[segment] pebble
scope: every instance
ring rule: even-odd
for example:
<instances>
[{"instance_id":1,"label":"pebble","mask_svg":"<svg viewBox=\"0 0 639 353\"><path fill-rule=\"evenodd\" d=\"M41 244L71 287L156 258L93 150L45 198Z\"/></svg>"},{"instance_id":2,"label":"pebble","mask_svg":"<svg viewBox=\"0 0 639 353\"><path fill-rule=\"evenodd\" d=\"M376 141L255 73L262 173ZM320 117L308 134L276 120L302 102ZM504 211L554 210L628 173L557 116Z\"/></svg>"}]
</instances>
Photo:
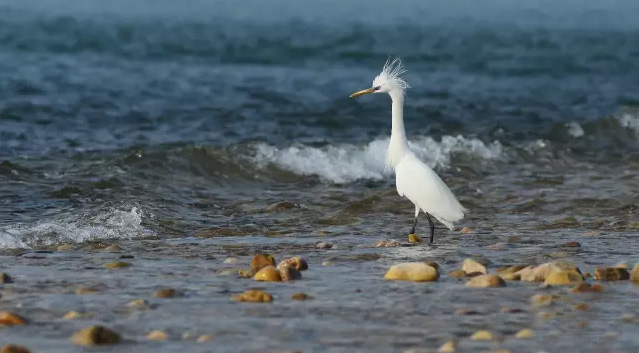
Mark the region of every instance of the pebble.
<instances>
[{"instance_id":1,"label":"pebble","mask_svg":"<svg viewBox=\"0 0 639 353\"><path fill-rule=\"evenodd\" d=\"M412 233L408 235L408 243L421 243L422 241L421 237L420 237L416 234L412 234Z\"/></svg>"},{"instance_id":2,"label":"pebble","mask_svg":"<svg viewBox=\"0 0 639 353\"><path fill-rule=\"evenodd\" d=\"M467 274L475 273L477 272L485 274L487 273L487 269L485 265L476 260L472 258L468 258L464 260L462 267L462 271L463 271Z\"/></svg>"},{"instance_id":3,"label":"pebble","mask_svg":"<svg viewBox=\"0 0 639 353\"><path fill-rule=\"evenodd\" d=\"M623 280L627 280L630 278L630 274L627 269L622 268L606 267L599 267L595 269L594 280L612 281Z\"/></svg>"},{"instance_id":4,"label":"pebble","mask_svg":"<svg viewBox=\"0 0 639 353\"><path fill-rule=\"evenodd\" d=\"M0 313L0 326L9 326L24 325L27 323L25 319L17 314L7 311L3 311L1 312Z\"/></svg>"},{"instance_id":5,"label":"pebble","mask_svg":"<svg viewBox=\"0 0 639 353\"><path fill-rule=\"evenodd\" d=\"M31 353L31 352L27 347L13 344L6 344L0 351L0 353Z\"/></svg>"},{"instance_id":6,"label":"pebble","mask_svg":"<svg viewBox=\"0 0 639 353\"><path fill-rule=\"evenodd\" d=\"M584 281L582 274L576 270L572 269L568 270L563 270L555 269L547 276L544 282L545 285L568 285L578 283L580 283Z\"/></svg>"},{"instance_id":7,"label":"pebble","mask_svg":"<svg viewBox=\"0 0 639 353\"><path fill-rule=\"evenodd\" d=\"M534 337L534 331L530 329L522 329L516 333L515 337L519 339L525 339Z\"/></svg>"},{"instance_id":8,"label":"pebble","mask_svg":"<svg viewBox=\"0 0 639 353\"><path fill-rule=\"evenodd\" d=\"M236 257L227 257L224 261L225 264L235 264L239 263L239 259Z\"/></svg>"},{"instance_id":9,"label":"pebble","mask_svg":"<svg viewBox=\"0 0 639 353\"><path fill-rule=\"evenodd\" d=\"M147 306L148 304L149 303L145 300L140 298L136 299L135 299L127 303L126 306L129 308L142 308Z\"/></svg>"},{"instance_id":10,"label":"pebble","mask_svg":"<svg viewBox=\"0 0 639 353\"><path fill-rule=\"evenodd\" d=\"M280 275L281 281L285 281L300 280L302 277L301 272L297 270L294 266L284 263L283 265L281 262L279 266L278 264L277 270L278 270ZM260 272L264 271L264 269L263 268Z\"/></svg>"},{"instance_id":11,"label":"pebble","mask_svg":"<svg viewBox=\"0 0 639 353\"><path fill-rule=\"evenodd\" d=\"M411 263L404 263L391 266L384 276L384 279L391 280L399 280L420 282L435 281L439 278L439 273L437 268L423 262L413 262Z\"/></svg>"},{"instance_id":12,"label":"pebble","mask_svg":"<svg viewBox=\"0 0 639 353\"><path fill-rule=\"evenodd\" d=\"M274 267L272 266L266 266L258 271L254 276L254 280L258 281L273 282L281 282L282 280L280 272Z\"/></svg>"},{"instance_id":13,"label":"pebble","mask_svg":"<svg viewBox=\"0 0 639 353\"><path fill-rule=\"evenodd\" d=\"M399 241L393 240L380 240L375 243L375 247L398 247L401 245Z\"/></svg>"},{"instance_id":14,"label":"pebble","mask_svg":"<svg viewBox=\"0 0 639 353\"><path fill-rule=\"evenodd\" d=\"M451 353L455 352L456 348L456 346L455 341L453 341L451 340L444 343L438 350L439 353Z\"/></svg>"},{"instance_id":15,"label":"pebble","mask_svg":"<svg viewBox=\"0 0 639 353\"><path fill-rule=\"evenodd\" d=\"M578 311L584 311L589 310L590 307L589 304L585 303L586 302L582 302L577 304L573 307L573 310Z\"/></svg>"},{"instance_id":16,"label":"pebble","mask_svg":"<svg viewBox=\"0 0 639 353\"><path fill-rule=\"evenodd\" d=\"M80 295L90 294L94 294L98 292L99 290L96 288L92 287L88 287L80 286L75 290L75 294Z\"/></svg>"},{"instance_id":17,"label":"pebble","mask_svg":"<svg viewBox=\"0 0 639 353\"><path fill-rule=\"evenodd\" d=\"M541 319L548 319L557 316L557 314L556 312L548 311L541 311L537 313L537 317Z\"/></svg>"},{"instance_id":18,"label":"pebble","mask_svg":"<svg viewBox=\"0 0 639 353\"><path fill-rule=\"evenodd\" d=\"M494 336L493 335L490 331L486 330L480 330L471 335L470 338L472 340L493 340Z\"/></svg>"},{"instance_id":19,"label":"pebble","mask_svg":"<svg viewBox=\"0 0 639 353\"><path fill-rule=\"evenodd\" d=\"M572 241L565 243L561 245L561 247L574 248L581 247L580 243L576 241Z\"/></svg>"},{"instance_id":20,"label":"pebble","mask_svg":"<svg viewBox=\"0 0 639 353\"><path fill-rule=\"evenodd\" d=\"M13 283L13 278L9 275L6 273L2 272L1 274L0 272L0 283L6 284L9 283Z\"/></svg>"},{"instance_id":21,"label":"pebble","mask_svg":"<svg viewBox=\"0 0 639 353\"><path fill-rule=\"evenodd\" d=\"M513 243L517 243L521 242L521 236L515 235L511 236L509 236L506 241L506 242L511 244Z\"/></svg>"},{"instance_id":22,"label":"pebble","mask_svg":"<svg viewBox=\"0 0 639 353\"><path fill-rule=\"evenodd\" d=\"M294 257L292 258L286 259L281 262L280 263L277 267L279 269L281 265L289 265L299 271L304 271L308 269L308 265L306 261L303 258L299 257Z\"/></svg>"},{"instance_id":23,"label":"pebble","mask_svg":"<svg viewBox=\"0 0 639 353\"><path fill-rule=\"evenodd\" d=\"M264 254L258 253L252 258L250 266L251 270L255 273L256 273L263 268L269 266L276 266L276 262L274 258L274 257L269 254Z\"/></svg>"},{"instance_id":24,"label":"pebble","mask_svg":"<svg viewBox=\"0 0 639 353\"><path fill-rule=\"evenodd\" d=\"M461 234L469 234L473 232L471 228L469 227L463 227L460 231Z\"/></svg>"},{"instance_id":25,"label":"pebble","mask_svg":"<svg viewBox=\"0 0 639 353\"><path fill-rule=\"evenodd\" d=\"M543 306L547 306L551 304L553 299L553 296L549 294L537 294L532 296L530 300L532 305L540 307Z\"/></svg>"},{"instance_id":26,"label":"pebble","mask_svg":"<svg viewBox=\"0 0 639 353\"><path fill-rule=\"evenodd\" d=\"M315 248L318 249L331 249L333 246L334 245L326 242L321 241L316 243L315 244Z\"/></svg>"},{"instance_id":27,"label":"pebble","mask_svg":"<svg viewBox=\"0 0 639 353\"><path fill-rule=\"evenodd\" d=\"M110 269L115 269L124 268L132 266L132 264L127 262L119 261L115 262L106 263L104 266L105 268Z\"/></svg>"},{"instance_id":28,"label":"pebble","mask_svg":"<svg viewBox=\"0 0 639 353\"><path fill-rule=\"evenodd\" d=\"M82 317L82 314L76 311L69 311L71 312L67 312L63 317L63 319L67 320L71 320L78 319Z\"/></svg>"},{"instance_id":29,"label":"pebble","mask_svg":"<svg viewBox=\"0 0 639 353\"><path fill-rule=\"evenodd\" d=\"M635 264L635 265L630 273L630 280L633 282L639 282L639 263L637 264Z\"/></svg>"},{"instance_id":30,"label":"pebble","mask_svg":"<svg viewBox=\"0 0 639 353\"><path fill-rule=\"evenodd\" d=\"M70 244L62 244L58 246L57 245L56 250L61 252L63 251L66 251L73 250L73 246Z\"/></svg>"},{"instance_id":31,"label":"pebble","mask_svg":"<svg viewBox=\"0 0 639 353\"><path fill-rule=\"evenodd\" d=\"M155 297L162 298L169 298L181 296L181 293L172 288L161 288L163 289L158 289L154 294Z\"/></svg>"},{"instance_id":32,"label":"pebble","mask_svg":"<svg viewBox=\"0 0 639 353\"><path fill-rule=\"evenodd\" d=\"M568 262L560 261L554 261L535 266L529 266L517 272L519 274L522 281L533 282L541 282L545 281L549 274L554 271L563 271L576 272L581 275L581 271L575 266Z\"/></svg>"},{"instance_id":33,"label":"pebble","mask_svg":"<svg viewBox=\"0 0 639 353\"><path fill-rule=\"evenodd\" d=\"M479 275L472 278L466 283L466 287L484 288L489 287L502 287L506 286L505 281L500 277L495 275L487 274L482 274L484 275Z\"/></svg>"},{"instance_id":34,"label":"pebble","mask_svg":"<svg viewBox=\"0 0 639 353\"><path fill-rule=\"evenodd\" d=\"M314 299L314 297L305 293L299 292L301 293L296 293L291 296L291 299L296 300L309 300Z\"/></svg>"},{"instance_id":35,"label":"pebble","mask_svg":"<svg viewBox=\"0 0 639 353\"><path fill-rule=\"evenodd\" d=\"M163 331L159 330L154 330L150 332L146 337L151 340L162 341L167 339L168 337L167 333Z\"/></svg>"},{"instance_id":36,"label":"pebble","mask_svg":"<svg viewBox=\"0 0 639 353\"><path fill-rule=\"evenodd\" d=\"M466 277L466 273L464 271L460 270L455 270L448 273L449 277L457 278L461 278Z\"/></svg>"},{"instance_id":37,"label":"pebble","mask_svg":"<svg viewBox=\"0 0 639 353\"><path fill-rule=\"evenodd\" d=\"M77 345L86 346L104 345L113 344L119 343L121 339L118 333L108 328L101 326L89 326L74 333L71 338L72 343Z\"/></svg>"},{"instance_id":38,"label":"pebble","mask_svg":"<svg viewBox=\"0 0 639 353\"><path fill-rule=\"evenodd\" d=\"M248 290L241 294L235 295L232 298L233 300L243 302L272 302L273 300L272 296L268 293L260 290Z\"/></svg>"},{"instance_id":39,"label":"pebble","mask_svg":"<svg viewBox=\"0 0 639 353\"><path fill-rule=\"evenodd\" d=\"M211 341L215 338L214 337L213 335L202 335L198 337L196 341L198 343L203 343Z\"/></svg>"},{"instance_id":40,"label":"pebble","mask_svg":"<svg viewBox=\"0 0 639 353\"><path fill-rule=\"evenodd\" d=\"M594 284L592 285L588 283L584 282L579 284L570 291L572 293L588 293L599 292L603 292L604 288L605 287L600 284Z\"/></svg>"}]
</instances>

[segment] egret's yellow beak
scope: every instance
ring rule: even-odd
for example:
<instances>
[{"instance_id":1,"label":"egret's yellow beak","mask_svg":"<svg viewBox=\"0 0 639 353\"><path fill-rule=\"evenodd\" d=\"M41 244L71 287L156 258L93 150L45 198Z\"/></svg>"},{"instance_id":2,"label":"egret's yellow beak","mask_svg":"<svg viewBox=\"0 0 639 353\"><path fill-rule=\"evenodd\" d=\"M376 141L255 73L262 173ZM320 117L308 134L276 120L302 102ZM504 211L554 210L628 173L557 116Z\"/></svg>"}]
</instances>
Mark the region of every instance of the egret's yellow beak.
<instances>
[{"instance_id":1,"label":"egret's yellow beak","mask_svg":"<svg viewBox=\"0 0 639 353\"><path fill-rule=\"evenodd\" d=\"M372 88L368 88L354 93L350 95L350 98L354 98L360 96L372 93L373 93L376 91Z\"/></svg>"}]
</instances>

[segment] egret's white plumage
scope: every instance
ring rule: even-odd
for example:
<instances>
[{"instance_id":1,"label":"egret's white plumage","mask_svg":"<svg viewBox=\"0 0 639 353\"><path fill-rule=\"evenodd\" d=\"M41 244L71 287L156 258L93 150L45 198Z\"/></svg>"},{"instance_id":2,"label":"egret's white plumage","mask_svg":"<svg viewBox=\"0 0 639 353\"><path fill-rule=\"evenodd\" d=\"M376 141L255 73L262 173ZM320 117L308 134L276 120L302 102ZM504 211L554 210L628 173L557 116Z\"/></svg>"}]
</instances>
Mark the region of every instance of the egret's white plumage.
<instances>
[{"instance_id":1,"label":"egret's white plumage","mask_svg":"<svg viewBox=\"0 0 639 353\"><path fill-rule=\"evenodd\" d=\"M407 198L415 204L415 222L411 232L415 232L415 227L420 210L426 213L431 227L431 243L433 238L434 228L429 214L433 216L447 227L452 230L455 222L462 219L466 210L457 200L451 191L436 173L416 156L409 148L403 121L403 107L405 91L409 86L400 76L405 72L398 58L392 61L387 61L381 73L374 79L372 88L367 89L354 93L351 97L372 93L388 93L392 101L392 124L391 137L386 158L387 164L394 169L396 176L396 185L399 195Z\"/></svg>"}]
</instances>

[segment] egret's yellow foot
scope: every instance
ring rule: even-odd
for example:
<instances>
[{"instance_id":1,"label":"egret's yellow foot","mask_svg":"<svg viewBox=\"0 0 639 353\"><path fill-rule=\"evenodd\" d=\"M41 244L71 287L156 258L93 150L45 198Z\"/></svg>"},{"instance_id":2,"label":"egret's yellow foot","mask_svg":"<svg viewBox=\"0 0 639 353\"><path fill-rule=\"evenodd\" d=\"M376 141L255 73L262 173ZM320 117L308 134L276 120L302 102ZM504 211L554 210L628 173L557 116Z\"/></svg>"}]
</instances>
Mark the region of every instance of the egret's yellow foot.
<instances>
[{"instance_id":1,"label":"egret's yellow foot","mask_svg":"<svg viewBox=\"0 0 639 353\"><path fill-rule=\"evenodd\" d=\"M422 239L416 234L412 233L408 235L408 242L411 243L421 243L422 241Z\"/></svg>"}]
</instances>

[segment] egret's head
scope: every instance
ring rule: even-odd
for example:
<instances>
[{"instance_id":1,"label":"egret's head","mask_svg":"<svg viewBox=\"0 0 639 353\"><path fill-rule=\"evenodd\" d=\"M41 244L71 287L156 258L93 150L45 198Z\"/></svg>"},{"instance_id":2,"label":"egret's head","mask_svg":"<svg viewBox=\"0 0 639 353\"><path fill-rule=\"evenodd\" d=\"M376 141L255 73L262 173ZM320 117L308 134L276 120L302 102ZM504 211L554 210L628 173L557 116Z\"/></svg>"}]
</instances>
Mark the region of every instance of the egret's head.
<instances>
[{"instance_id":1,"label":"egret's head","mask_svg":"<svg viewBox=\"0 0 639 353\"><path fill-rule=\"evenodd\" d=\"M403 95L405 91L410 86L400 77L406 71L401 64L401 61L398 57L393 60L388 59L384 66L381 73L375 77L371 88L366 89L353 93L350 97L352 98L371 93L396 93Z\"/></svg>"}]
</instances>

